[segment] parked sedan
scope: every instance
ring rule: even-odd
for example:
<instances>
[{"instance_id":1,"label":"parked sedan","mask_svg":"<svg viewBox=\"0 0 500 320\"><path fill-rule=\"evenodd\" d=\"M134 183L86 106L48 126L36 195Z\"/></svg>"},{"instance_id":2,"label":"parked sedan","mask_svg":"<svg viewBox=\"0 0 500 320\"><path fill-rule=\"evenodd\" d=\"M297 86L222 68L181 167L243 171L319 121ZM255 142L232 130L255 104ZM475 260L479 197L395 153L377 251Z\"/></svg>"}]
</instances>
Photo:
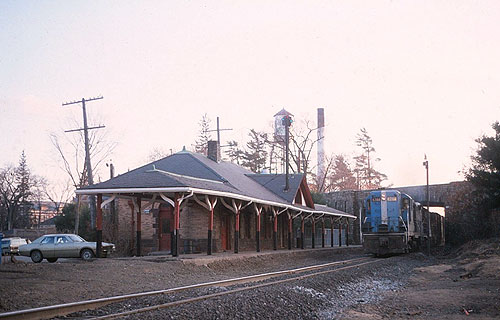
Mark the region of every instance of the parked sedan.
<instances>
[{"instance_id":1,"label":"parked sedan","mask_svg":"<svg viewBox=\"0 0 500 320\"><path fill-rule=\"evenodd\" d=\"M85 260L89 260L96 256L96 242L88 242L79 236L74 234L47 234L35 240L31 243L19 247L19 254L23 256L30 256L33 262L38 263L45 259L50 262L56 262L58 258L77 258L79 257ZM102 242L102 256L107 256L107 254L115 250L114 244Z\"/></svg>"}]
</instances>

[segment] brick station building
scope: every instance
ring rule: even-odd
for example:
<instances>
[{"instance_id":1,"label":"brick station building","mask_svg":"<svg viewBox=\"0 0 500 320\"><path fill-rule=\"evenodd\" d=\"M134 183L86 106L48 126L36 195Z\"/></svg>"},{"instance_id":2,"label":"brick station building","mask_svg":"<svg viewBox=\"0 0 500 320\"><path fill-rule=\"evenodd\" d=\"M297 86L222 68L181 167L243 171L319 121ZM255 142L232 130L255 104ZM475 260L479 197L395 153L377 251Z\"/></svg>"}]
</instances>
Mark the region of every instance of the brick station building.
<instances>
[{"instance_id":1,"label":"brick station building","mask_svg":"<svg viewBox=\"0 0 500 320\"><path fill-rule=\"evenodd\" d=\"M214 252L252 250L315 247L338 244L348 237L346 225L356 216L325 206L314 204L304 174L290 174L288 180L289 189L285 190L286 174L255 174L233 163L220 161L220 151L216 141L209 141L208 157L185 150L135 169L104 182L76 190L78 195L97 195L97 236L98 248L102 240L103 211L113 200L117 200L117 224L127 220L130 226L122 226L136 229L128 233L133 238L137 256L152 251L170 252L174 256L185 253L205 252L210 255Z\"/></svg>"}]
</instances>

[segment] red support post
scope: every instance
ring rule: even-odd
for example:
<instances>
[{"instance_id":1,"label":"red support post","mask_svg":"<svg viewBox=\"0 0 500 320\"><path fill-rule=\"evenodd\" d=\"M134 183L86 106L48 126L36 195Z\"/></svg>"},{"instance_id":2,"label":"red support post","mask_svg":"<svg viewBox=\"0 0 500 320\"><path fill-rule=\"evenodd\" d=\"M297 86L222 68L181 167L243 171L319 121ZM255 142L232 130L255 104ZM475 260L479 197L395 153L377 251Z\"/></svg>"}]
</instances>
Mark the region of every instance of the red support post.
<instances>
[{"instance_id":1,"label":"red support post","mask_svg":"<svg viewBox=\"0 0 500 320\"><path fill-rule=\"evenodd\" d=\"M273 250L277 250L277 238L278 220L278 215L276 214L274 214L273 227Z\"/></svg>"},{"instance_id":2,"label":"red support post","mask_svg":"<svg viewBox=\"0 0 500 320\"><path fill-rule=\"evenodd\" d=\"M346 234L345 232L346 236L346 246L349 246L349 220L350 219L346 218Z\"/></svg>"},{"instance_id":3,"label":"red support post","mask_svg":"<svg viewBox=\"0 0 500 320\"><path fill-rule=\"evenodd\" d=\"M130 231L130 240L129 244L131 248L131 252L129 253L133 254L132 251L133 253L134 242L136 229L135 224L135 210L133 204L133 203L130 199L128 202L131 212L130 210L131 217L130 215L131 220Z\"/></svg>"},{"instance_id":4,"label":"red support post","mask_svg":"<svg viewBox=\"0 0 500 320\"><path fill-rule=\"evenodd\" d=\"M322 219L322 248L326 247L325 246L325 222L323 217Z\"/></svg>"},{"instance_id":5,"label":"red support post","mask_svg":"<svg viewBox=\"0 0 500 320\"><path fill-rule=\"evenodd\" d=\"M315 246L315 222L316 222L314 218L315 217L311 217L312 225L312 247L314 250Z\"/></svg>"},{"instance_id":6,"label":"red support post","mask_svg":"<svg viewBox=\"0 0 500 320\"><path fill-rule=\"evenodd\" d=\"M343 246L342 245L342 221L340 218L339 224L339 228L338 232L340 233L338 235L339 239L339 247Z\"/></svg>"},{"instance_id":7,"label":"red support post","mask_svg":"<svg viewBox=\"0 0 500 320\"><path fill-rule=\"evenodd\" d=\"M293 220L290 214L288 217L288 250L291 250L292 248L292 238L293 224Z\"/></svg>"},{"instance_id":8,"label":"red support post","mask_svg":"<svg viewBox=\"0 0 500 320\"><path fill-rule=\"evenodd\" d=\"M304 218L305 217L301 216L301 242L300 240L301 244L301 249L304 249L304 239L305 241L304 237L305 227Z\"/></svg>"},{"instance_id":9,"label":"red support post","mask_svg":"<svg viewBox=\"0 0 500 320\"><path fill-rule=\"evenodd\" d=\"M178 251L179 231L179 225L180 205L178 200L180 195L176 193L174 199L174 205L175 203L174 212L174 233L172 247L172 256L176 257L179 255Z\"/></svg>"},{"instance_id":10,"label":"red support post","mask_svg":"<svg viewBox=\"0 0 500 320\"><path fill-rule=\"evenodd\" d=\"M257 210L257 214L256 229L256 251L259 252L261 251L260 244L260 240L261 222L261 212L258 208Z\"/></svg>"},{"instance_id":11,"label":"red support post","mask_svg":"<svg viewBox=\"0 0 500 320\"><path fill-rule=\"evenodd\" d=\"M102 194L98 194L97 197L97 202L96 207L97 205L96 224L96 254L97 258L101 258L102 246L102 210L101 206L102 202Z\"/></svg>"},{"instance_id":12,"label":"red support post","mask_svg":"<svg viewBox=\"0 0 500 320\"><path fill-rule=\"evenodd\" d=\"M334 247L334 221L333 217L330 218L331 226L331 247Z\"/></svg>"},{"instance_id":13,"label":"red support post","mask_svg":"<svg viewBox=\"0 0 500 320\"><path fill-rule=\"evenodd\" d=\"M137 197L136 202L137 200L137 224L136 235L137 233L136 239L137 243L136 247L137 251L137 256L141 256L141 248L142 238L141 233L142 229L142 225L141 204L141 197Z\"/></svg>"},{"instance_id":14,"label":"red support post","mask_svg":"<svg viewBox=\"0 0 500 320\"><path fill-rule=\"evenodd\" d=\"M240 228L240 212L238 209L235 214L235 226L234 245L234 253L238 253L239 251L239 246Z\"/></svg>"},{"instance_id":15,"label":"red support post","mask_svg":"<svg viewBox=\"0 0 500 320\"><path fill-rule=\"evenodd\" d=\"M212 245L213 227L214 209L212 206L209 214L208 229L207 249L207 255L211 255L212 253Z\"/></svg>"}]
</instances>

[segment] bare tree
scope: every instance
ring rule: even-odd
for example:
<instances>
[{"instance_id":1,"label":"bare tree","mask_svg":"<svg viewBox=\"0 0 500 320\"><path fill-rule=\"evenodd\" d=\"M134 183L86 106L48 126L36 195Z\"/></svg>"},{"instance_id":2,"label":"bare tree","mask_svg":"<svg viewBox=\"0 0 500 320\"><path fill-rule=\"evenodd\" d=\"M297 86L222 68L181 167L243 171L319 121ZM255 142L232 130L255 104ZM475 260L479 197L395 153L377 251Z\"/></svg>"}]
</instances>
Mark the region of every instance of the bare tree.
<instances>
[{"instance_id":1,"label":"bare tree","mask_svg":"<svg viewBox=\"0 0 500 320\"><path fill-rule=\"evenodd\" d=\"M76 189L88 185L87 174L87 170L85 160L84 133L80 131L76 134L66 134L62 137L54 132L50 134L51 141L59 156L61 169L66 173L72 184ZM91 130L89 133L89 142L90 156L92 164L92 171L97 172L98 167L109 157L116 146L116 142L109 142L105 130Z\"/></svg>"},{"instance_id":2,"label":"bare tree","mask_svg":"<svg viewBox=\"0 0 500 320\"><path fill-rule=\"evenodd\" d=\"M316 175L312 172L316 166L311 166L311 159L313 148L319 140L317 138L313 138L315 132L317 128L312 121L307 119L300 122L294 122L290 129L290 143L289 141L291 162L289 167L294 173L301 172L306 174L310 177L315 177ZM283 161L283 157L285 146L282 140L276 139L273 140L269 139L267 143L270 149L269 155L270 157L269 162L271 167L276 161Z\"/></svg>"},{"instance_id":3,"label":"bare tree","mask_svg":"<svg viewBox=\"0 0 500 320\"><path fill-rule=\"evenodd\" d=\"M45 195L44 191L47 187L47 180L42 177L38 177L38 182L34 185L32 193L32 201L35 205L33 206L31 211L32 215L30 218L31 226L36 224L38 228L40 227L42 211L43 206L43 202L45 199Z\"/></svg>"},{"instance_id":4,"label":"bare tree","mask_svg":"<svg viewBox=\"0 0 500 320\"><path fill-rule=\"evenodd\" d=\"M71 200L73 192L71 183L68 179L65 183L57 185L46 184L43 191L44 195L52 204L54 208L57 215L61 213L63 206Z\"/></svg>"},{"instance_id":5,"label":"bare tree","mask_svg":"<svg viewBox=\"0 0 500 320\"><path fill-rule=\"evenodd\" d=\"M89 185L85 157L85 145L84 134L81 130L76 133L68 134L61 136L55 133L50 133L50 138L53 145L56 150L59 157L61 169L66 173L71 182L71 185L75 188L80 188ZM89 130L89 150L92 167L92 172L97 173L100 165L109 157L116 146L116 142L109 142L105 130ZM78 226L79 212L75 217L75 234L78 230ZM76 119L73 123L77 124ZM77 200L80 201L80 196Z\"/></svg>"},{"instance_id":6,"label":"bare tree","mask_svg":"<svg viewBox=\"0 0 500 320\"><path fill-rule=\"evenodd\" d=\"M327 164L324 171L322 176L316 176L318 175L313 176L314 183L310 185L311 189L311 191L319 193L328 192L330 188L329 178L332 174L334 164L335 156L331 155L333 156L327 156L325 157L326 163Z\"/></svg>"},{"instance_id":7,"label":"bare tree","mask_svg":"<svg viewBox=\"0 0 500 320\"><path fill-rule=\"evenodd\" d=\"M295 166L292 171L305 173L311 177L314 176L313 169L314 171L315 166L311 165L311 159L313 148L319 140L313 136L317 128L311 120L302 120L300 124L296 122L290 129L290 156Z\"/></svg>"}]
</instances>

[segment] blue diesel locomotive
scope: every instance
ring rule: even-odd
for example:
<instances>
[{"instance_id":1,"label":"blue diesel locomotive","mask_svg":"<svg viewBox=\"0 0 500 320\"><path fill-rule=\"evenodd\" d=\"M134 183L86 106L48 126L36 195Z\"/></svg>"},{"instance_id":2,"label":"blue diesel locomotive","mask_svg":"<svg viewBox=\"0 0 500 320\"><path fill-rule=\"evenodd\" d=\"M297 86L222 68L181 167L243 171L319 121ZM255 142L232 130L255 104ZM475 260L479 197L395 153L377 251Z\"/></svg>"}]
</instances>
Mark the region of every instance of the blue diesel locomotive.
<instances>
[{"instance_id":1,"label":"blue diesel locomotive","mask_svg":"<svg viewBox=\"0 0 500 320\"><path fill-rule=\"evenodd\" d=\"M370 192L369 196L364 200L365 217L362 224L363 240L363 247L365 252L377 255L384 255L398 253L403 253L419 249L425 238L427 238L427 224L425 223L427 215L427 211L419 203L414 201L409 195L400 192L396 190L380 190Z\"/></svg>"}]
</instances>

